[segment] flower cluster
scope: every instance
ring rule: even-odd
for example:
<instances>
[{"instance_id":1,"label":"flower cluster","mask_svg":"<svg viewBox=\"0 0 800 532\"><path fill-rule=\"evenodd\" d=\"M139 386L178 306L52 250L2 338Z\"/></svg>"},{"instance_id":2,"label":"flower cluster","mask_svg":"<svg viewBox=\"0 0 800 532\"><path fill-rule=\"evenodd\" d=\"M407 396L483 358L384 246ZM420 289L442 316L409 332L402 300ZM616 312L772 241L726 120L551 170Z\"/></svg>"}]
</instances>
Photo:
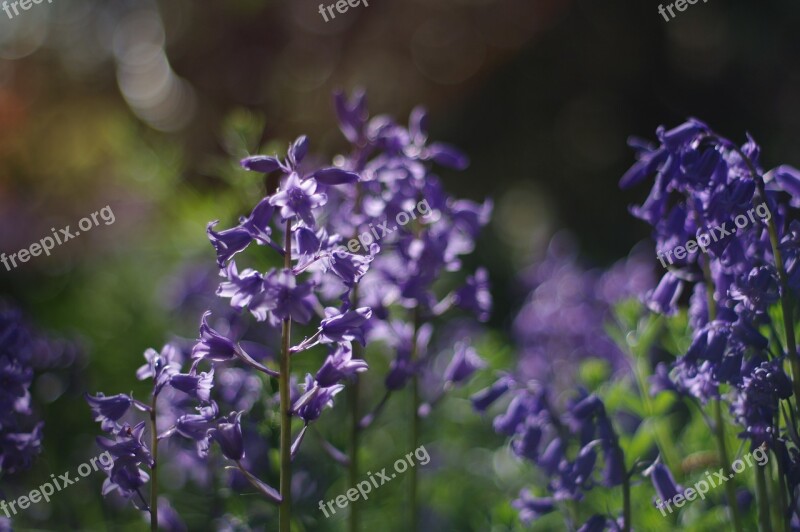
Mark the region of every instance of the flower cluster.
<instances>
[{"instance_id":1,"label":"flower cluster","mask_svg":"<svg viewBox=\"0 0 800 532\"><path fill-rule=\"evenodd\" d=\"M534 462L548 479L548 496L536 496L525 488L512 504L518 511L522 521L528 523L554 510L561 504L571 501L581 501L585 493L598 485L610 488L622 485L628 474L615 430L602 402L597 396L580 391L578 397L567 404L565 413L561 414L552 403L548 387L520 387L508 378L476 396L475 403L481 407L497 396L502 389L511 386L513 397L506 412L494 418L494 428L498 433L511 437L511 448L517 457ZM580 530L622 530L621 518L596 514L590 517ZM598 467L602 462L602 472Z\"/></svg>"},{"instance_id":2,"label":"flower cluster","mask_svg":"<svg viewBox=\"0 0 800 532\"><path fill-rule=\"evenodd\" d=\"M332 404L333 397L340 392L346 379L367 369L366 362L352 358L352 342L365 343L365 325L372 315L371 308L351 306L350 294L368 269L379 247L373 243L367 255L358 255L341 248L342 237L317 224L320 210L327 203L331 187L356 183L359 178L358 174L336 167L308 170L302 164L308 149L308 139L301 137L290 146L286 160L268 156L255 156L244 159L241 164L245 169L264 173L281 172L284 177L277 192L262 200L249 217L241 219L239 226L219 233L213 231L214 222L208 228L209 237L216 250L224 281L217 292L220 297L229 298L232 308L248 310L256 320L276 327L288 321L306 325L317 315L319 322L314 333L289 350L293 356L321 344L327 347L329 355L315 376L306 375L302 394L293 401L291 412L307 425L318 419L323 409ZM262 273L249 268L239 272L233 255L246 248L253 242L272 247L284 258L284 266ZM278 376L277 372L266 368L254 361L242 350L235 350L229 354L272 376ZM194 354L200 359L217 360L212 341L208 346L198 345ZM273 232L282 232L285 244L281 246L272 240ZM322 306L326 299L331 306Z\"/></svg>"},{"instance_id":3,"label":"flower cluster","mask_svg":"<svg viewBox=\"0 0 800 532\"><path fill-rule=\"evenodd\" d=\"M472 252L481 229L489 222L493 204L488 200L481 204L449 197L431 167L434 163L450 169L464 170L469 162L466 156L449 145L429 141L426 112L421 108L413 109L407 127L384 115L369 118L365 93L357 92L349 98L341 93L336 94L335 103L341 131L352 146L350 154L341 158L342 166L362 176L357 187L341 190L331 201L333 210L350 212L351 216L335 220L339 234L368 235L371 228L382 227L381 252L374 256L369 272L362 279L354 301L373 309L374 316L369 325L368 340L387 344L394 354L385 383L388 395L405 387L413 378L438 383L438 389L429 390L428 404L419 405L423 414L450 388L464 384L484 363L471 346L463 342L441 353L428 353L433 330L430 322L456 307L472 314L481 322L488 320L492 305L487 271L482 268L458 281L447 276L463 269L461 257ZM426 212L400 227L393 223L424 204ZM362 427L372 422L377 412L372 412L362 420ZM447 364L435 364L440 355L446 358ZM441 287L449 283L453 288L443 294Z\"/></svg>"},{"instance_id":4,"label":"flower cluster","mask_svg":"<svg viewBox=\"0 0 800 532\"><path fill-rule=\"evenodd\" d=\"M27 323L20 311L4 303L0 303L0 475L17 473L28 468L41 450L44 423L38 421L33 409L30 388L36 373L50 371L54 378L62 377L53 371L72 367L80 352L79 345L69 340L51 337L36 330Z\"/></svg>"},{"instance_id":5,"label":"flower cluster","mask_svg":"<svg viewBox=\"0 0 800 532\"><path fill-rule=\"evenodd\" d=\"M14 474L28 468L41 450L43 423L36 421L31 404L30 388L34 374L33 361L37 347L34 334L23 320L19 311L3 308L0 312L0 387L0 474Z\"/></svg>"},{"instance_id":6,"label":"flower cluster","mask_svg":"<svg viewBox=\"0 0 800 532\"><path fill-rule=\"evenodd\" d=\"M785 353L780 345L770 344L760 330L776 328L767 310L788 290L797 293L792 282L782 284L771 237L780 242L779 253L783 253L789 279L796 275L796 248L794 244L794 224L788 224L790 209L797 200L786 195L797 191L800 173L787 165L764 173L759 162L760 148L751 137L742 147L714 133L704 122L692 120L671 130L660 128L657 133L659 145L634 142L639 159L621 180L621 187L630 187L654 176L655 182L645 203L632 208L632 214L653 225L655 241L660 249L693 239L708 226L731 226L732 237L710 243L706 255L691 255L677 263L666 272L656 288L647 295L647 303L653 311L669 315L676 313L683 292L689 292L689 314L694 336L691 346L671 370L675 388L704 402L720 397L720 385L727 384L735 390L738 415L755 447L765 442L763 435L772 433L774 416L752 415L752 411L760 412L760 401L752 388L765 379L761 374L766 366L775 385L770 387L770 402L777 411L777 401L788 397L791 389L776 382L785 380L782 361L785 356L796 357L797 353ZM770 216L744 230L736 220L762 203L768 207Z\"/></svg>"},{"instance_id":7,"label":"flower cluster","mask_svg":"<svg viewBox=\"0 0 800 532\"><path fill-rule=\"evenodd\" d=\"M708 243L706 254L692 254L679 260L665 273L657 287L646 295L646 302L654 312L672 316L688 292L688 315L693 338L690 346L670 368L659 367L654 378L655 390L669 389L705 404L713 400L725 402L741 429L739 437L749 442L752 449L764 444L774 451L786 473L787 492L779 496L792 499L798 482L791 472L797 469L796 449L792 442L800 441L792 428L795 424L781 422L781 416L796 408L798 360L793 315L797 295L798 222L791 219L798 204L800 172L790 166L780 166L765 173L760 163L760 147L748 135L747 142L740 146L714 132L704 123L693 119L671 130L659 127L657 144L633 141L638 160L620 181L624 189L655 178L648 198L642 205L631 208L634 215L650 224L659 249L668 249L683 241L698 239L705 227L719 227L731 236ZM780 301L782 305L783 324L770 309ZM717 416L714 430L721 434L724 429L723 416ZM785 346L776 334L777 329L785 329ZM794 383L785 368L793 365ZM762 220L752 216L755 206ZM795 407L788 400L795 394ZM795 512L790 508L786 518Z\"/></svg>"}]
</instances>

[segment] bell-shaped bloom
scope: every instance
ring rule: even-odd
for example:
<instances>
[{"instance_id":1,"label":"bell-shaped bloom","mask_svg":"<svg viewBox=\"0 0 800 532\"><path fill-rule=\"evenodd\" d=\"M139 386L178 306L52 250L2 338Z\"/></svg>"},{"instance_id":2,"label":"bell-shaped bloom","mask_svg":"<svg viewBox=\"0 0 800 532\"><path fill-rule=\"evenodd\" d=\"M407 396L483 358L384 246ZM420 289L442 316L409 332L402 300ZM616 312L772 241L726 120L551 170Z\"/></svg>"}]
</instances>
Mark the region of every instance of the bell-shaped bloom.
<instances>
[{"instance_id":1,"label":"bell-shaped bloom","mask_svg":"<svg viewBox=\"0 0 800 532\"><path fill-rule=\"evenodd\" d=\"M312 211L328 202L326 194L316 192L317 182L312 178L301 180L299 175L293 171L288 177L277 193L270 197L270 204L280 208L280 213L283 221L296 216L309 227L315 227L315 219Z\"/></svg>"},{"instance_id":2,"label":"bell-shaped bloom","mask_svg":"<svg viewBox=\"0 0 800 532\"><path fill-rule=\"evenodd\" d=\"M522 522L528 524L542 516L555 510L556 506L555 500L550 497L541 498L533 496L528 489L520 491L519 498L512 502L512 506L518 510L520 518Z\"/></svg>"},{"instance_id":3,"label":"bell-shaped bloom","mask_svg":"<svg viewBox=\"0 0 800 532\"><path fill-rule=\"evenodd\" d=\"M252 269L245 269L239 274L235 261L231 261L220 273L228 280L220 284L216 292L218 296L225 298L230 298L230 303L233 308L240 310L251 305L254 299L258 298L263 293L264 287L264 280L260 273Z\"/></svg>"},{"instance_id":4,"label":"bell-shaped bloom","mask_svg":"<svg viewBox=\"0 0 800 532\"><path fill-rule=\"evenodd\" d=\"M325 311L326 318L322 320L320 326L321 334L320 339L324 343L351 341L356 341L365 346L364 330L365 323L372 317L372 311L369 307L364 307L353 310L348 310L342 313L337 309L329 306Z\"/></svg>"},{"instance_id":5,"label":"bell-shaped bloom","mask_svg":"<svg viewBox=\"0 0 800 532\"><path fill-rule=\"evenodd\" d=\"M221 267L236 254L247 248L252 241L253 237L248 230L241 227L237 227L218 232L216 232L212 229L220 222L214 221L208 224L207 229L207 235L217 253L217 263Z\"/></svg>"},{"instance_id":6,"label":"bell-shaped bloom","mask_svg":"<svg viewBox=\"0 0 800 532\"><path fill-rule=\"evenodd\" d=\"M316 382L319 386L326 387L332 386L358 373L364 372L368 369L368 365L366 361L362 359L353 359L352 354L352 347L350 342L345 342L337 347L335 351L329 355L315 377Z\"/></svg>"},{"instance_id":7,"label":"bell-shaped bloom","mask_svg":"<svg viewBox=\"0 0 800 532\"><path fill-rule=\"evenodd\" d=\"M211 314L211 311L206 311L201 318L200 337L197 343L192 350L192 358L197 359L202 359L214 362L227 362L235 359L240 348L231 340L227 338L212 328L208 323L208 318Z\"/></svg>"},{"instance_id":8,"label":"bell-shaped bloom","mask_svg":"<svg viewBox=\"0 0 800 532\"><path fill-rule=\"evenodd\" d=\"M290 318L294 321L304 324L308 322L313 314L316 298L313 293L314 284L307 282L299 282L290 269L272 270L264 276L264 288L262 293L255 298L251 305L251 310L257 319L264 320L270 315L278 321Z\"/></svg>"},{"instance_id":9,"label":"bell-shaped bloom","mask_svg":"<svg viewBox=\"0 0 800 532\"><path fill-rule=\"evenodd\" d=\"M258 155L248 157L241 160L240 165L247 170L268 174L280 169L285 170L281 162L277 157Z\"/></svg>"},{"instance_id":10,"label":"bell-shaped bloom","mask_svg":"<svg viewBox=\"0 0 800 532\"><path fill-rule=\"evenodd\" d=\"M209 372L182 374L176 374L171 377L169 383L172 387L200 400L207 403L210 399L211 390L213 387L214 371L213 367Z\"/></svg>"},{"instance_id":11,"label":"bell-shaped bloom","mask_svg":"<svg viewBox=\"0 0 800 532\"><path fill-rule=\"evenodd\" d=\"M273 245L271 238L272 230L270 225L273 219L274 208L270 203L268 198L264 198L255 207L249 217L240 220L240 227L249 233L252 239L263 245Z\"/></svg>"},{"instance_id":12,"label":"bell-shaped bloom","mask_svg":"<svg viewBox=\"0 0 800 532\"><path fill-rule=\"evenodd\" d=\"M218 424L217 428L212 428L209 433L210 439L218 443L224 456L233 461L240 461L244 456L244 444L241 425L241 420L242 412L236 413L234 412Z\"/></svg>"},{"instance_id":13,"label":"bell-shaped bloom","mask_svg":"<svg viewBox=\"0 0 800 532\"><path fill-rule=\"evenodd\" d=\"M207 320L211 312L207 311L202 317L200 331L201 334L197 344L192 348L192 358L196 360L205 360L213 362L226 362L238 359L253 368L272 376L277 376L278 373L266 367L254 359L247 353L240 346L210 327Z\"/></svg>"},{"instance_id":14,"label":"bell-shaped bloom","mask_svg":"<svg viewBox=\"0 0 800 532\"><path fill-rule=\"evenodd\" d=\"M146 363L138 369L136 375L139 380L153 379L154 383L154 394L157 395L172 375L179 371L180 361L180 352L178 348L171 344L166 344L159 353L153 349L147 349L144 354Z\"/></svg>"},{"instance_id":15,"label":"bell-shaped bloom","mask_svg":"<svg viewBox=\"0 0 800 532\"><path fill-rule=\"evenodd\" d=\"M682 292L684 282L671 272L666 272L656 288L647 295L648 306L655 312L667 315L674 315L677 311L677 302Z\"/></svg>"},{"instance_id":16,"label":"bell-shaped bloom","mask_svg":"<svg viewBox=\"0 0 800 532\"><path fill-rule=\"evenodd\" d=\"M115 461L113 465L108 471L109 477L103 482L102 493L104 496L116 490L122 497L131 498L138 492L138 490L148 482L150 477L146 472L140 469L135 461L130 459L121 459Z\"/></svg>"},{"instance_id":17,"label":"bell-shaped bloom","mask_svg":"<svg viewBox=\"0 0 800 532\"><path fill-rule=\"evenodd\" d=\"M487 364L477 353L472 347L460 342L456 347L454 356L446 370L444 376L446 382L450 382L454 384L462 384L468 380L477 370L485 368Z\"/></svg>"},{"instance_id":18,"label":"bell-shaped bloom","mask_svg":"<svg viewBox=\"0 0 800 532\"><path fill-rule=\"evenodd\" d=\"M198 442L198 451L202 451L207 450L209 431L215 426L217 414L219 413L216 403L212 402L208 407L199 408L200 414L186 414L178 418L175 422L175 430L182 436Z\"/></svg>"},{"instance_id":19,"label":"bell-shaped bloom","mask_svg":"<svg viewBox=\"0 0 800 532\"><path fill-rule=\"evenodd\" d=\"M133 399L128 395L124 394L120 394L108 397L99 392L96 396L85 395L86 402L88 402L94 416L94 421L101 422L101 428L105 431L112 431L116 426L116 422L120 420L127 412L133 403Z\"/></svg>"},{"instance_id":20,"label":"bell-shaped bloom","mask_svg":"<svg viewBox=\"0 0 800 532\"><path fill-rule=\"evenodd\" d=\"M479 412L483 412L497 400L510 390L514 382L510 376L504 375L499 378L496 382L489 387L478 392L471 397L473 408Z\"/></svg>"},{"instance_id":21,"label":"bell-shaped bloom","mask_svg":"<svg viewBox=\"0 0 800 532\"><path fill-rule=\"evenodd\" d=\"M305 383L305 393L293 404L293 412L301 418L307 423L313 422L318 419L325 408L333 406L333 399L345 386L338 384L324 388L314 381L311 375L307 375Z\"/></svg>"},{"instance_id":22,"label":"bell-shaped bloom","mask_svg":"<svg viewBox=\"0 0 800 532\"><path fill-rule=\"evenodd\" d=\"M654 487L661 501L666 501L670 500L678 494L684 491L675 481L667 466L660 462L657 462L644 472L645 475L650 477Z\"/></svg>"}]
</instances>

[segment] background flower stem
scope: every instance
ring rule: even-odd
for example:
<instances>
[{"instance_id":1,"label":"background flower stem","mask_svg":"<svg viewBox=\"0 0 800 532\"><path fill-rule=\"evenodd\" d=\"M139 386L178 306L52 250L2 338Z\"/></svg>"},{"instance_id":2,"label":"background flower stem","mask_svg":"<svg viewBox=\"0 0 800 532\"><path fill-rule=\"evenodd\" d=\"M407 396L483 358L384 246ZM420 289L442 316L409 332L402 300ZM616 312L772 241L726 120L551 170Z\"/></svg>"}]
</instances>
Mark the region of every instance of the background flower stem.
<instances>
[{"instance_id":1,"label":"background flower stem","mask_svg":"<svg viewBox=\"0 0 800 532\"><path fill-rule=\"evenodd\" d=\"M418 340L420 325L420 316L419 305L414 309L414 330L412 340L412 350L411 357L413 369L411 397L411 406L412 410L411 414L410 451L417 449L419 440L419 384L416 365L418 356ZM418 480L416 467L411 467L409 473L409 498L411 510L410 513L410 521L411 525L409 530L417 530L419 515L417 492L417 484Z\"/></svg>"},{"instance_id":2,"label":"background flower stem","mask_svg":"<svg viewBox=\"0 0 800 532\"><path fill-rule=\"evenodd\" d=\"M756 479L756 488L758 507L759 530L765 532L772 531L769 506L764 466L757 464L755 473Z\"/></svg>"}]
</instances>

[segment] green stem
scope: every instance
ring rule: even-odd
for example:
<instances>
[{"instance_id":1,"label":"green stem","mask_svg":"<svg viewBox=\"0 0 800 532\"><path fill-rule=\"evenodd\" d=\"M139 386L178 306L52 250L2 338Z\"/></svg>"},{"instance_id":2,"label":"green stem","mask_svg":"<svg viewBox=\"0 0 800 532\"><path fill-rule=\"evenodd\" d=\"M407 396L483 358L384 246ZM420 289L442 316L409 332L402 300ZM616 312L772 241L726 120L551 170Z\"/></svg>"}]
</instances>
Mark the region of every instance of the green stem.
<instances>
[{"instance_id":1,"label":"green stem","mask_svg":"<svg viewBox=\"0 0 800 532\"><path fill-rule=\"evenodd\" d=\"M361 417L360 410L361 382L360 377L356 373L350 392L350 414L351 418L349 464L349 487L355 487L359 481L359 472L360 468L359 457L360 434L361 430L360 423ZM358 532L360 521L360 499L350 504L349 527L349 532ZM359 298L359 287L357 284L353 289L351 299L354 308L358 308ZM363 358L362 346L356 342L353 346L353 358ZM360 187L356 188L360 195ZM361 203L357 201L357 205Z\"/></svg>"},{"instance_id":2,"label":"green stem","mask_svg":"<svg viewBox=\"0 0 800 532\"><path fill-rule=\"evenodd\" d=\"M756 489L758 508L758 512L759 528L760 532L771 532L772 530L771 526L770 511L768 499L764 465L763 466L756 464Z\"/></svg>"},{"instance_id":3,"label":"green stem","mask_svg":"<svg viewBox=\"0 0 800 532\"><path fill-rule=\"evenodd\" d=\"M727 447L725 437L725 427L723 417L721 400L714 401L715 433L720 456L720 460L731 479L734 475L731 471L731 462L727 451ZM738 532L743 532L738 505L736 498L735 486L733 482L726 482L725 485L726 496L731 513L734 529Z\"/></svg>"},{"instance_id":4,"label":"green stem","mask_svg":"<svg viewBox=\"0 0 800 532\"><path fill-rule=\"evenodd\" d=\"M775 479L775 483L777 491L780 515L778 522L784 532L790 532L791 528L790 524L791 518L788 508L787 495L787 491L785 483L786 475L783 465L777 453L773 453L777 464L777 478Z\"/></svg>"},{"instance_id":5,"label":"green stem","mask_svg":"<svg viewBox=\"0 0 800 532\"><path fill-rule=\"evenodd\" d=\"M359 442L360 430L359 426L360 416L359 410L360 390L360 380L357 374L352 384L350 408L351 412L350 443L349 485L354 488L359 481ZM349 528L350 532L358 532L359 528L359 514L360 506L357 501L350 504ZM354 347L353 357L357 357L357 352L356 348L361 347L356 344Z\"/></svg>"},{"instance_id":6,"label":"green stem","mask_svg":"<svg viewBox=\"0 0 800 532\"><path fill-rule=\"evenodd\" d=\"M680 461L679 456L675 448L672 444L672 439L668 433L661 424L655 422L654 409L653 403L649 392L649 388L644 376L647 369L646 366L647 362L645 357L642 356L638 357L634 357L635 375L647 416L646 422L651 426L655 441L657 446L660 450L665 463L670 470L674 472L679 471Z\"/></svg>"},{"instance_id":7,"label":"green stem","mask_svg":"<svg viewBox=\"0 0 800 532\"><path fill-rule=\"evenodd\" d=\"M419 383L416 369L412 377L411 406L412 410L411 414L412 424L410 434L410 442L412 451L418 448L420 425L420 421L418 413L419 405ZM419 521L419 514L417 488L418 487L417 468L411 467L409 473L409 499L411 508L410 515L410 521L411 525L409 530L416 531ZM420 326L420 312L418 306L414 311L414 330L412 340L412 351L411 358L412 364L416 364L418 356L418 338Z\"/></svg>"},{"instance_id":8,"label":"green stem","mask_svg":"<svg viewBox=\"0 0 800 532\"><path fill-rule=\"evenodd\" d=\"M291 451L292 442L291 415L290 386L291 356L290 352L291 342L291 316L283 320L282 333L282 349L280 361L279 389L280 399L280 487L281 501L279 511L279 532L291 532ZM284 268L291 269L291 251L292 241L291 220L286 221Z\"/></svg>"},{"instance_id":9,"label":"green stem","mask_svg":"<svg viewBox=\"0 0 800 532\"><path fill-rule=\"evenodd\" d=\"M631 509L630 482L630 477L627 470L626 470L623 477L623 483L622 487L623 491L623 532L631 532L632 529L631 524L631 518L632 514ZM618 452L622 453L621 449L618 448ZM624 465L624 456L622 462Z\"/></svg>"},{"instance_id":10,"label":"green stem","mask_svg":"<svg viewBox=\"0 0 800 532\"><path fill-rule=\"evenodd\" d=\"M151 455L152 459L151 476L150 519L151 517L151 532L158 532L158 493L159 489L157 463L158 465L158 436L156 419L157 415L156 405L157 401L157 394L154 394L152 399L150 412L151 430Z\"/></svg>"}]
</instances>

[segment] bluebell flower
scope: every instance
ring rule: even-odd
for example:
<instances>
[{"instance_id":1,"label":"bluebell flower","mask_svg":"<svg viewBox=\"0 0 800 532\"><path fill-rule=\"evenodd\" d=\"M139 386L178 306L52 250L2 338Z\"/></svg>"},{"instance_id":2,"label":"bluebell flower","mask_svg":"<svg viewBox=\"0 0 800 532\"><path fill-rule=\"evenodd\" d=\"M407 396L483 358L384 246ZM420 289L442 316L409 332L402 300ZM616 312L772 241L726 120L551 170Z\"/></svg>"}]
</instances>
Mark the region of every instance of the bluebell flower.
<instances>
[{"instance_id":1,"label":"bluebell flower","mask_svg":"<svg viewBox=\"0 0 800 532\"><path fill-rule=\"evenodd\" d=\"M369 307L364 307L353 310L349 310L342 312L332 307L327 307L325 311L326 318L322 320L320 325L321 339L323 343L341 342L348 341L356 341L365 346L364 325L368 321L372 315L372 311Z\"/></svg>"},{"instance_id":2,"label":"bluebell flower","mask_svg":"<svg viewBox=\"0 0 800 532\"><path fill-rule=\"evenodd\" d=\"M650 477L660 501L667 501L672 499L678 494L683 492L683 488L677 484L667 466L660 462L655 462L644 474Z\"/></svg>"},{"instance_id":3,"label":"bluebell flower","mask_svg":"<svg viewBox=\"0 0 800 532\"><path fill-rule=\"evenodd\" d=\"M216 428L212 428L209 432L210 439L218 443L224 456L229 459L235 461L241 460L244 456L244 444L241 426L241 412L234 412L227 417L220 421Z\"/></svg>"},{"instance_id":4,"label":"bluebell flower","mask_svg":"<svg viewBox=\"0 0 800 532\"><path fill-rule=\"evenodd\" d=\"M555 500L551 497L545 497L541 498L533 496L528 489L520 490L519 498L513 501L512 505L519 513L520 518L522 522L528 524L542 516L554 511L556 507Z\"/></svg>"},{"instance_id":5,"label":"bluebell flower","mask_svg":"<svg viewBox=\"0 0 800 532\"><path fill-rule=\"evenodd\" d=\"M472 396L473 407L478 411L483 412L510 389L514 381L510 376L504 375L488 388L484 389Z\"/></svg>"},{"instance_id":6,"label":"bluebell flower","mask_svg":"<svg viewBox=\"0 0 800 532\"><path fill-rule=\"evenodd\" d=\"M160 353L152 349L147 349L144 354L146 364L140 367L137 371L136 375L139 380L153 379L154 383L154 392L156 396L166 383L170 380L171 376L177 373L179 368L175 366L178 358L177 349L174 345L168 344L162 348Z\"/></svg>"},{"instance_id":7,"label":"bluebell flower","mask_svg":"<svg viewBox=\"0 0 800 532\"><path fill-rule=\"evenodd\" d=\"M100 422L103 430L107 431L111 431L115 428L116 424L127 412L133 403L133 399L128 395L122 394L106 397L103 393L98 393L95 397L85 393L85 398L93 412L94 416L94 421Z\"/></svg>"},{"instance_id":8,"label":"bluebell flower","mask_svg":"<svg viewBox=\"0 0 800 532\"><path fill-rule=\"evenodd\" d=\"M213 368L208 372L184 374L175 374L171 376L169 383L172 387L196 398L201 401L205 402L209 402L214 379L214 370Z\"/></svg>"},{"instance_id":9,"label":"bluebell flower","mask_svg":"<svg viewBox=\"0 0 800 532\"><path fill-rule=\"evenodd\" d=\"M248 230L240 227L236 227L219 232L216 232L212 229L220 222L215 221L208 223L207 230L207 235L217 253L217 261L219 266L222 267L236 254L246 249L251 243L253 238Z\"/></svg>"},{"instance_id":10,"label":"bluebell flower","mask_svg":"<svg viewBox=\"0 0 800 532\"><path fill-rule=\"evenodd\" d=\"M270 197L270 204L280 208L281 217L285 220L296 216L309 227L315 227L315 219L312 211L326 203L327 199L326 193L317 193L317 181L313 178L301 180L299 175L293 172L288 177L277 193Z\"/></svg>"},{"instance_id":11,"label":"bluebell flower","mask_svg":"<svg viewBox=\"0 0 800 532\"><path fill-rule=\"evenodd\" d=\"M339 345L334 352L329 355L315 376L315 380L317 384L323 387L328 387L338 383L343 380L368 369L368 363L362 359L354 359L352 356L352 347L349 341Z\"/></svg>"},{"instance_id":12,"label":"bluebell flower","mask_svg":"<svg viewBox=\"0 0 800 532\"><path fill-rule=\"evenodd\" d=\"M319 418L324 408L333 406L333 398L345 387L339 383L332 386L324 387L315 382L311 375L307 375L305 382L305 391L303 395L295 401L292 407L292 411L307 423L315 421Z\"/></svg>"},{"instance_id":13,"label":"bluebell flower","mask_svg":"<svg viewBox=\"0 0 800 532\"><path fill-rule=\"evenodd\" d=\"M477 353L472 347L460 342L455 348L455 354L445 372L445 382L456 384L462 384L472 376L477 371L486 367L486 363Z\"/></svg>"},{"instance_id":14,"label":"bluebell flower","mask_svg":"<svg viewBox=\"0 0 800 532\"><path fill-rule=\"evenodd\" d=\"M304 324L308 322L313 314L314 306L316 299L313 293L313 284L306 282L298 282L294 274L289 270L272 270L264 276L264 290L256 297L251 306L251 310L257 318L262 319L269 315L275 323L285 319L290 318L294 321Z\"/></svg>"}]
</instances>

